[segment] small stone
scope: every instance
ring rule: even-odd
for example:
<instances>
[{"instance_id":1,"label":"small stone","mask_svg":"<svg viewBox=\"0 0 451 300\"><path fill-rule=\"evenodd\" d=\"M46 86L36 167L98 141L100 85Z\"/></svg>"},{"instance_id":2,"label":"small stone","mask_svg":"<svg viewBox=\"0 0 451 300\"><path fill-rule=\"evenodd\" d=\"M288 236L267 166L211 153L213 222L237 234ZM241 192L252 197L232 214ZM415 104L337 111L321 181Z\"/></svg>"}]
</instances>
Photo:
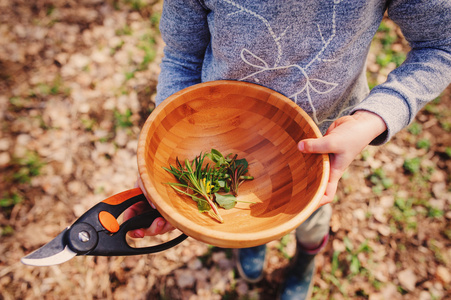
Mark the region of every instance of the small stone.
<instances>
[{"instance_id":1,"label":"small stone","mask_svg":"<svg viewBox=\"0 0 451 300\"><path fill-rule=\"evenodd\" d=\"M191 270L198 270L202 268L202 261L201 263L200 259L196 258L188 262L188 268Z\"/></svg>"},{"instance_id":2,"label":"small stone","mask_svg":"<svg viewBox=\"0 0 451 300\"><path fill-rule=\"evenodd\" d=\"M203 289L208 290L210 290L211 289L210 284L208 279L210 275L210 273L209 269L205 268L203 268L199 270L196 270L193 274L196 280L196 288L198 292Z\"/></svg>"},{"instance_id":3,"label":"small stone","mask_svg":"<svg viewBox=\"0 0 451 300\"><path fill-rule=\"evenodd\" d=\"M389 236L391 232L391 230L389 226L383 224L379 224L377 227L378 232L382 235L385 236Z\"/></svg>"},{"instance_id":4,"label":"small stone","mask_svg":"<svg viewBox=\"0 0 451 300\"><path fill-rule=\"evenodd\" d=\"M116 130L116 135L115 140L116 144L120 147L125 147L127 143L129 138L127 130L119 128L119 129Z\"/></svg>"},{"instance_id":5,"label":"small stone","mask_svg":"<svg viewBox=\"0 0 451 300\"><path fill-rule=\"evenodd\" d=\"M232 268L232 261L226 257L226 253L222 251L221 252L217 252L213 253L212 258L212 259L219 268L223 270Z\"/></svg>"},{"instance_id":6,"label":"small stone","mask_svg":"<svg viewBox=\"0 0 451 300\"><path fill-rule=\"evenodd\" d=\"M446 173L444 171L438 170L434 170L434 171L431 175L429 181L432 182L442 182L446 181Z\"/></svg>"},{"instance_id":7,"label":"small stone","mask_svg":"<svg viewBox=\"0 0 451 300\"><path fill-rule=\"evenodd\" d=\"M371 212L374 218L381 223L385 223L384 224L387 222L387 218L385 215L385 210L383 207L377 206L372 208L371 207Z\"/></svg>"},{"instance_id":8,"label":"small stone","mask_svg":"<svg viewBox=\"0 0 451 300\"><path fill-rule=\"evenodd\" d=\"M432 191L436 198L441 198L445 195L447 188L446 182L444 181L440 182L438 182L433 184L432 187Z\"/></svg>"},{"instance_id":9,"label":"small stone","mask_svg":"<svg viewBox=\"0 0 451 300\"><path fill-rule=\"evenodd\" d=\"M195 279L195 278L190 270L182 269L180 269L175 271L175 279L177 283L178 286L183 289L184 288L189 288L193 287L196 280Z\"/></svg>"},{"instance_id":10,"label":"small stone","mask_svg":"<svg viewBox=\"0 0 451 300\"><path fill-rule=\"evenodd\" d=\"M110 57L108 52L104 51L96 50L91 55L91 57L92 61L93 61L100 64L104 63L108 61ZM109 49L104 48L107 50Z\"/></svg>"},{"instance_id":11,"label":"small stone","mask_svg":"<svg viewBox=\"0 0 451 300\"><path fill-rule=\"evenodd\" d=\"M248 294L249 288L247 283L243 281L241 281L237 284L236 289L236 291L239 297L240 296L244 296Z\"/></svg>"},{"instance_id":12,"label":"small stone","mask_svg":"<svg viewBox=\"0 0 451 300\"><path fill-rule=\"evenodd\" d=\"M365 211L363 209L359 208L360 209L355 209L353 212L353 216L358 220L362 221L365 220L366 216Z\"/></svg>"},{"instance_id":13,"label":"small stone","mask_svg":"<svg viewBox=\"0 0 451 300\"><path fill-rule=\"evenodd\" d=\"M88 65L90 61L89 57L86 56L80 53L74 53L71 57L69 61L69 64L80 70L87 66Z\"/></svg>"},{"instance_id":14,"label":"small stone","mask_svg":"<svg viewBox=\"0 0 451 300\"><path fill-rule=\"evenodd\" d=\"M143 291L147 288L146 283L147 285L147 281L145 277L139 276L135 276L131 279L133 279L134 285L135 290L139 291Z\"/></svg>"},{"instance_id":15,"label":"small stone","mask_svg":"<svg viewBox=\"0 0 451 300\"><path fill-rule=\"evenodd\" d=\"M380 199L380 205L385 208L389 208L393 207L394 203L394 196L392 195L388 195L390 196L382 196Z\"/></svg>"},{"instance_id":16,"label":"small stone","mask_svg":"<svg viewBox=\"0 0 451 300\"><path fill-rule=\"evenodd\" d=\"M419 295L419 300L430 300L432 299L430 293L427 291L421 291Z\"/></svg>"},{"instance_id":17,"label":"small stone","mask_svg":"<svg viewBox=\"0 0 451 300\"><path fill-rule=\"evenodd\" d=\"M383 300L385 299L383 295L379 293L374 293L376 294L371 294L368 299L371 300Z\"/></svg>"},{"instance_id":18,"label":"small stone","mask_svg":"<svg viewBox=\"0 0 451 300\"><path fill-rule=\"evenodd\" d=\"M210 281L213 289L219 292L220 293L224 293L226 289L228 281L229 281L227 277L228 276L224 276L224 273L213 271L210 277Z\"/></svg>"},{"instance_id":19,"label":"small stone","mask_svg":"<svg viewBox=\"0 0 451 300\"><path fill-rule=\"evenodd\" d=\"M347 249L346 248L344 244L341 240L337 239L334 239L332 243L332 244L334 251L343 252Z\"/></svg>"},{"instance_id":20,"label":"small stone","mask_svg":"<svg viewBox=\"0 0 451 300\"><path fill-rule=\"evenodd\" d=\"M381 290L382 296L383 294L383 299L399 299L399 295L400 296L395 285L390 283L387 283Z\"/></svg>"},{"instance_id":21,"label":"small stone","mask_svg":"<svg viewBox=\"0 0 451 300\"><path fill-rule=\"evenodd\" d=\"M16 137L18 138L16 140L17 144L23 145L27 145L30 141L31 140L31 136L27 134L20 134L20 135Z\"/></svg>"},{"instance_id":22,"label":"small stone","mask_svg":"<svg viewBox=\"0 0 451 300\"><path fill-rule=\"evenodd\" d=\"M11 161L11 157L10 157L9 153L5 152L1 152L3 153L0 153L0 166L6 166Z\"/></svg>"},{"instance_id":23,"label":"small stone","mask_svg":"<svg viewBox=\"0 0 451 300\"><path fill-rule=\"evenodd\" d=\"M72 181L67 184L68 191L76 195L80 193L84 190L85 187L83 183L79 181Z\"/></svg>"},{"instance_id":24,"label":"small stone","mask_svg":"<svg viewBox=\"0 0 451 300\"><path fill-rule=\"evenodd\" d=\"M406 269L398 273L398 279L403 288L404 288L409 291L413 291L415 290L415 286L417 281L417 277L413 270L409 269Z\"/></svg>"},{"instance_id":25,"label":"small stone","mask_svg":"<svg viewBox=\"0 0 451 300\"><path fill-rule=\"evenodd\" d=\"M449 284L451 281L451 275L449 270L445 267L440 265L440 266L437 267L436 276L445 284Z\"/></svg>"}]
</instances>

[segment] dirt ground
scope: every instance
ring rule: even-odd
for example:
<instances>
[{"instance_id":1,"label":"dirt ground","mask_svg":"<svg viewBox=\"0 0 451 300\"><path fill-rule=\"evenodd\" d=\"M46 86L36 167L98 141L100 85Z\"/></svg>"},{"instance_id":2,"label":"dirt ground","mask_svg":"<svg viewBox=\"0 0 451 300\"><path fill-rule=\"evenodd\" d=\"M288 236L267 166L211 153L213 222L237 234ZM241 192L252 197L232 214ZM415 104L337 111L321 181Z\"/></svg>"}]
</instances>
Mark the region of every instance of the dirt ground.
<instances>
[{"instance_id":1,"label":"dirt ground","mask_svg":"<svg viewBox=\"0 0 451 300\"><path fill-rule=\"evenodd\" d=\"M232 250L213 247L189 238L180 245L158 254L126 257L77 257L63 264L49 267L31 267L20 264L20 258L48 242L90 207L109 196L133 187L137 175L136 156L137 140L141 126L152 109L162 45L157 26L162 1L118 0L113 1L87 0L76 1L44 0L0 0L0 191L0 299L274 299L295 246L293 234L270 243L268 267L264 280L257 284L247 284L236 272ZM315 277L314 299L451 299L451 191L450 187L451 157L451 87L422 110L413 123L384 146L366 148L342 178L334 209L329 242L325 250L317 257L318 271ZM393 64L382 65L377 44L369 57L368 74L376 82L381 81ZM392 36L391 50L404 51L406 45L393 24L388 21L382 41ZM181 233L176 231L159 237L130 242L140 246L165 241Z\"/></svg>"}]
</instances>

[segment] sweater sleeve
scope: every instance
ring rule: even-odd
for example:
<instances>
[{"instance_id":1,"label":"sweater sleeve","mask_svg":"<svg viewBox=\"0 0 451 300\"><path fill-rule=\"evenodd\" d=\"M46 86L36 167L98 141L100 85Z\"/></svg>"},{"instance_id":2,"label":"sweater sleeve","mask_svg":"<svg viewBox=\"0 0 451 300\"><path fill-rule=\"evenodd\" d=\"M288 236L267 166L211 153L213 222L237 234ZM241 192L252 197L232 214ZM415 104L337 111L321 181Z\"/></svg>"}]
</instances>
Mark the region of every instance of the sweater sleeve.
<instances>
[{"instance_id":1,"label":"sweater sleeve","mask_svg":"<svg viewBox=\"0 0 451 300\"><path fill-rule=\"evenodd\" d=\"M451 82L451 1L447 0L432 1L428 0L394 0L389 3L388 8L389 17L399 26L411 48L403 64L391 72L388 76L387 81L377 86L370 92L369 96L353 109L353 112L357 110L365 110L378 114L385 122L388 128L386 132L374 140L371 144L378 145L387 142L392 136L411 123L416 115L425 104L438 96Z\"/></svg>"},{"instance_id":2,"label":"sweater sleeve","mask_svg":"<svg viewBox=\"0 0 451 300\"><path fill-rule=\"evenodd\" d=\"M202 64L205 52L210 40L210 35L207 22L207 18L208 10L197 0L165 0L163 3L163 10L160 22L160 29L161 35L165 43L164 56L160 65L161 69L157 87L156 105L158 105L165 99L176 92L190 86L201 82L201 78Z\"/></svg>"}]
</instances>

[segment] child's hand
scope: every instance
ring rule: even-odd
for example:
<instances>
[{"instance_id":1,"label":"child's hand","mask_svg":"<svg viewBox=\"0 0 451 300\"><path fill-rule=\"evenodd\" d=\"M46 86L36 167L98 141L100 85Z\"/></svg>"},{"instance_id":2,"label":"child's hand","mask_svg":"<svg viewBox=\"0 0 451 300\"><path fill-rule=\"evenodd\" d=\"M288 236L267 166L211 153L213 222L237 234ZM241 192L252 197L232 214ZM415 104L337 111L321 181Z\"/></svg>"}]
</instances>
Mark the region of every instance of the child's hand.
<instances>
[{"instance_id":1,"label":"child's hand","mask_svg":"<svg viewBox=\"0 0 451 300\"><path fill-rule=\"evenodd\" d=\"M145 236L154 236L159 234L163 234L172 230L175 230L173 226L163 218L159 217L154 220L150 227L146 228L138 229L131 231L128 234L132 237L137 238L141 238ZM149 203L139 202L133 205L127 209L124 213L124 221L129 219L144 212L155 208L149 199L150 199L142 185L142 182L140 178L138 178L137 185L143 192L147 199Z\"/></svg>"},{"instance_id":2,"label":"child's hand","mask_svg":"<svg viewBox=\"0 0 451 300\"><path fill-rule=\"evenodd\" d=\"M365 111L356 111L353 115L340 118L331 124L324 137L316 139L308 139L300 141L298 145L299 150L304 153L328 153L330 158L330 175L325 194L322 199L319 206L332 202L336 193L338 182L346 169L352 162L355 158L371 141L384 132L387 128L384 121L378 115Z\"/></svg>"}]
</instances>

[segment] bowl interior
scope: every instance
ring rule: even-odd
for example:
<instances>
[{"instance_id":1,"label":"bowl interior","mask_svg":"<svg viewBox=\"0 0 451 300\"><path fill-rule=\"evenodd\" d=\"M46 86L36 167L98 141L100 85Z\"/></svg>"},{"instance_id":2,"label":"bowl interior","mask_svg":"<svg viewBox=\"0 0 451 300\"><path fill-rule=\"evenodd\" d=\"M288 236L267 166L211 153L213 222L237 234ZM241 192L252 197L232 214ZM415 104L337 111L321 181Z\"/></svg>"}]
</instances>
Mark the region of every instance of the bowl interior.
<instances>
[{"instance_id":1,"label":"bowl interior","mask_svg":"<svg viewBox=\"0 0 451 300\"><path fill-rule=\"evenodd\" d=\"M186 234L201 241L220 247L238 248L259 245L281 237L301 224L316 208L321 197L324 193L329 171L328 155L309 154L305 155L297 151L297 144L301 139L319 137L321 133L308 115L290 100L271 90L254 84L231 81L214 81L193 86L173 95L167 99L150 115L143 128L138 147L138 163L140 175L147 192L162 215L172 224ZM249 163L249 173L256 179L242 183L239 190L238 199L257 203L253 204L238 203L235 208L228 210L218 208L225 223L220 223L206 213L199 213L195 202L188 197L175 192L167 183L177 180L162 168L174 165L177 157L183 162L187 157L190 161L201 153L209 152L213 147L224 154L237 153L239 158L246 158Z\"/></svg>"}]
</instances>

